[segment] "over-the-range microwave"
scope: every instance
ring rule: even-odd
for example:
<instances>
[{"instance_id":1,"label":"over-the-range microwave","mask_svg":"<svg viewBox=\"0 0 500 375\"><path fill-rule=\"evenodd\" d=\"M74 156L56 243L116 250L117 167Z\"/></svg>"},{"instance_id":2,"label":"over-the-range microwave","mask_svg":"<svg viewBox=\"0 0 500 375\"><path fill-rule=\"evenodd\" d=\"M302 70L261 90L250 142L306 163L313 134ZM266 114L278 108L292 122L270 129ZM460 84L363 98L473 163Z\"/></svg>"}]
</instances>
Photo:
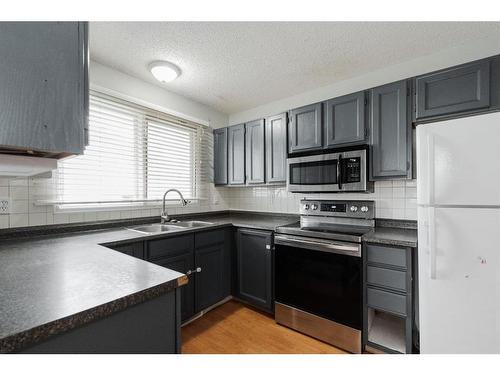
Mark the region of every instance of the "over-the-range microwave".
<instances>
[{"instance_id":1,"label":"over-the-range microwave","mask_svg":"<svg viewBox=\"0 0 500 375\"><path fill-rule=\"evenodd\" d=\"M373 183L368 181L368 177L367 148L355 150L289 158L287 160L287 185L290 192L314 193L315 192L373 192Z\"/></svg>"}]
</instances>

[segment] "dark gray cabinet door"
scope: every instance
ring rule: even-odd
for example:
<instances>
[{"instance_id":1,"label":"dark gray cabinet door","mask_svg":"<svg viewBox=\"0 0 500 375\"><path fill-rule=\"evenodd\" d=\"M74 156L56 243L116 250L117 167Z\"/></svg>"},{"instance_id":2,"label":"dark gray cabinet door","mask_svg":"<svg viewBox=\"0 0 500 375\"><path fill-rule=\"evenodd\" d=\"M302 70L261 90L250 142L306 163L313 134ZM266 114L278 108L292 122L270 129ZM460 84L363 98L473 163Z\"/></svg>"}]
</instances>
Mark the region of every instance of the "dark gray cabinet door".
<instances>
[{"instance_id":1,"label":"dark gray cabinet door","mask_svg":"<svg viewBox=\"0 0 500 375\"><path fill-rule=\"evenodd\" d=\"M289 113L289 129L288 133L289 137L289 153L315 150L319 150L323 148L323 140L322 132L323 126L322 103L314 104L291 110Z\"/></svg>"},{"instance_id":2,"label":"dark gray cabinet door","mask_svg":"<svg viewBox=\"0 0 500 375\"><path fill-rule=\"evenodd\" d=\"M195 314L213 305L230 295L231 281L231 260L230 256L231 232L229 229L218 229L210 231L196 233L195 238L194 269L197 270L195 278Z\"/></svg>"},{"instance_id":3,"label":"dark gray cabinet door","mask_svg":"<svg viewBox=\"0 0 500 375\"><path fill-rule=\"evenodd\" d=\"M266 118L265 125L266 132L265 136L266 146L266 179L267 183L282 183L286 182L286 113L280 114Z\"/></svg>"},{"instance_id":4,"label":"dark gray cabinet door","mask_svg":"<svg viewBox=\"0 0 500 375\"><path fill-rule=\"evenodd\" d=\"M172 270L186 274L190 270L194 269L193 257L194 259L193 250L177 255L152 261L154 263ZM195 284L194 275L188 275L189 282L181 287L181 320L186 321L194 315L195 311L194 309L195 305L194 301L195 295Z\"/></svg>"},{"instance_id":5,"label":"dark gray cabinet door","mask_svg":"<svg viewBox=\"0 0 500 375\"><path fill-rule=\"evenodd\" d=\"M135 257L140 259L144 259L144 243L142 242L135 242L137 243L120 244L118 245L106 246L114 250L118 251L127 255Z\"/></svg>"},{"instance_id":6,"label":"dark gray cabinet door","mask_svg":"<svg viewBox=\"0 0 500 375\"><path fill-rule=\"evenodd\" d=\"M407 81L401 81L372 89L371 94L371 164L370 172L372 180L399 177L407 177L411 178L411 144L407 90Z\"/></svg>"},{"instance_id":7,"label":"dark gray cabinet door","mask_svg":"<svg viewBox=\"0 0 500 375\"><path fill-rule=\"evenodd\" d=\"M245 184L245 127L244 123L239 125L235 125L228 128L228 184L233 185L241 185Z\"/></svg>"},{"instance_id":8,"label":"dark gray cabinet door","mask_svg":"<svg viewBox=\"0 0 500 375\"><path fill-rule=\"evenodd\" d=\"M490 61L484 60L421 76L416 78L416 89L417 99L416 118L418 119L435 116L444 115L488 107L490 103Z\"/></svg>"},{"instance_id":9,"label":"dark gray cabinet door","mask_svg":"<svg viewBox=\"0 0 500 375\"><path fill-rule=\"evenodd\" d=\"M227 128L222 128L218 129L215 129L213 133L214 137L214 185L226 185L228 181L227 178L227 161L228 163L227 154L228 145L227 142Z\"/></svg>"},{"instance_id":10,"label":"dark gray cabinet door","mask_svg":"<svg viewBox=\"0 0 500 375\"><path fill-rule=\"evenodd\" d=\"M245 149L246 157L245 155L246 163L246 184L263 184L265 181L265 137L264 120L260 119L245 124L245 137L246 145Z\"/></svg>"},{"instance_id":11,"label":"dark gray cabinet door","mask_svg":"<svg viewBox=\"0 0 500 375\"><path fill-rule=\"evenodd\" d=\"M325 104L325 132L326 138L325 143L326 147L335 147L341 145L348 145L364 143L366 138L365 127L365 92L360 92L328 100Z\"/></svg>"},{"instance_id":12,"label":"dark gray cabinet door","mask_svg":"<svg viewBox=\"0 0 500 375\"><path fill-rule=\"evenodd\" d=\"M267 311L272 311L273 305L273 299L272 290L273 286L272 263L272 233L267 231L244 229L239 229L237 233L237 277L236 294L240 299L248 302L254 306L261 308Z\"/></svg>"},{"instance_id":13,"label":"dark gray cabinet door","mask_svg":"<svg viewBox=\"0 0 500 375\"><path fill-rule=\"evenodd\" d=\"M85 143L85 131L87 119L88 93L88 80L86 23L80 22L1 22L0 27L0 146L26 150L36 150L60 154L82 154Z\"/></svg>"},{"instance_id":14,"label":"dark gray cabinet door","mask_svg":"<svg viewBox=\"0 0 500 375\"><path fill-rule=\"evenodd\" d=\"M217 244L195 249L195 268L200 270L195 277L195 311L196 313L220 301L225 297L224 293L225 289L225 254L224 243Z\"/></svg>"}]
</instances>

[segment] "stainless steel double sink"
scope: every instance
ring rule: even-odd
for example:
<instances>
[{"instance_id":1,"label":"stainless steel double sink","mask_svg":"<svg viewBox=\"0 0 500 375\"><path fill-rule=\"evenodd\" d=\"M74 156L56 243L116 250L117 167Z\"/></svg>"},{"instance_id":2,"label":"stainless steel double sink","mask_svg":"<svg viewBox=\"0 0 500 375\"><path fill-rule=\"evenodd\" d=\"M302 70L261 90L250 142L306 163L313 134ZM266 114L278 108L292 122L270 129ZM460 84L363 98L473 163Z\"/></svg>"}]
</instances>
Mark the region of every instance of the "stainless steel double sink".
<instances>
[{"instance_id":1,"label":"stainless steel double sink","mask_svg":"<svg viewBox=\"0 0 500 375\"><path fill-rule=\"evenodd\" d=\"M193 220L195 221L179 221L171 223L164 223L166 224L157 223L146 225L128 228L127 229L138 232L147 234L168 232L175 231L186 230L184 229L203 227L214 224L210 222L200 221Z\"/></svg>"}]
</instances>

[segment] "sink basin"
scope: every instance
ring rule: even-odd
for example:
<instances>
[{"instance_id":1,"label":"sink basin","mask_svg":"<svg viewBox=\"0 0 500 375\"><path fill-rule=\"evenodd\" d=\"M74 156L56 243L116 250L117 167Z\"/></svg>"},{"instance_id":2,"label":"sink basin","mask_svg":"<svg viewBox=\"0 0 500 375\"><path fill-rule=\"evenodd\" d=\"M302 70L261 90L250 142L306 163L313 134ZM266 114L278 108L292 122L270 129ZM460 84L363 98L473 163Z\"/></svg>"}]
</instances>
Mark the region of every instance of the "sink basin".
<instances>
[{"instance_id":1,"label":"sink basin","mask_svg":"<svg viewBox=\"0 0 500 375\"><path fill-rule=\"evenodd\" d=\"M139 227L127 228L127 229L143 233L159 233L180 230L184 229L186 227L170 224L149 224L151 225L137 226Z\"/></svg>"},{"instance_id":2,"label":"sink basin","mask_svg":"<svg viewBox=\"0 0 500 375\"><path fill-rule=\"evenodd\" d=\"M194 220L195 221L180 221L175 223L175 226L186 227L192 228L197 227L201 227L211 225L214 223L202 221L198 221Z\"/></svg>"}]
</instances>

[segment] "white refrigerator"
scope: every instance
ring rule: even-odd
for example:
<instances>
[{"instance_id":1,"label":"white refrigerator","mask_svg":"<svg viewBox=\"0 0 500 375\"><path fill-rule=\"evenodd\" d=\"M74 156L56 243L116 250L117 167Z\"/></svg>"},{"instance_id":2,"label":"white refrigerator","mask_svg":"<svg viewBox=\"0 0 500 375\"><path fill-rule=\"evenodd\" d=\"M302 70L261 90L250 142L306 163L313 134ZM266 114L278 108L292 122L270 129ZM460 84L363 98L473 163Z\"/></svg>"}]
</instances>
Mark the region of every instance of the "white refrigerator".
<instances>
[{"instance_id":1,"label":"white refrigerator","mask_svg":"<svg viewBox=\"0 0 500 375\"><path fill-rule=\"evenodd\" d=\"M500 353L500 113L493 113L417 126L417 194L418 216L419 324L421 353Z\"/></svg>"}]
</instances>

